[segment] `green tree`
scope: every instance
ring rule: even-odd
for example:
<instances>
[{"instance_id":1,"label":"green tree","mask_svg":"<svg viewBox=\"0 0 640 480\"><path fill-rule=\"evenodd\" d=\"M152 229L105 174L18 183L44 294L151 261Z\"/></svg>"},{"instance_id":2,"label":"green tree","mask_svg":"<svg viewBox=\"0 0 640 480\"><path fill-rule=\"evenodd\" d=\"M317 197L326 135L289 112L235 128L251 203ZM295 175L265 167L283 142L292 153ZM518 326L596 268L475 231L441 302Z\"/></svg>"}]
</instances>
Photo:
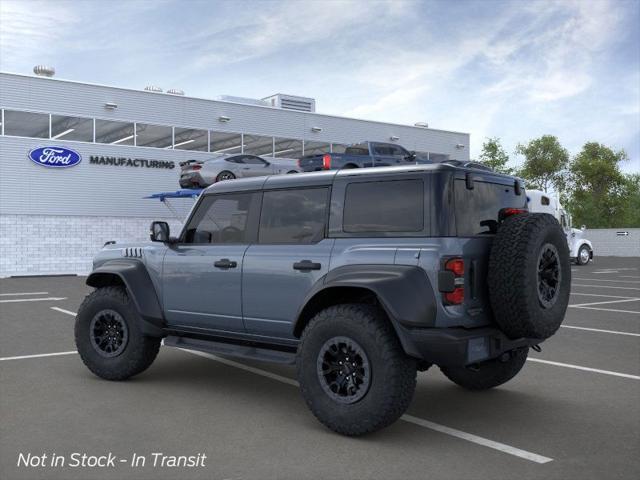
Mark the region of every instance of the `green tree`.
<instances>
[{"instance_id":1,"label":"green tree","mask_svg":"<svg viewBox=\"0 0 640 480\"><path fill-rule=\"evenodd\" d=\"M509 162L509 156L502 146L499 138L495 137L487 138L482 147L482 152L479 157L479 161L483 164L491 168L497 172L511 175L514 173L513 169L505 165Z\"/></svg>"},{"instance_id":2,"label":"green tree","mask_svg":"<svg viewBox=\"0 0 640 480\"><path fill-rule=\"evenodd\" d=\"M518 175L527 180L527 186L541 189L546 192L553 186L556 192L564 190L566 183L566 169L569 162L569 154L567 150L563 148L556 137L552 135L544 135L541 137L530 141L526 144L519 144L516 148L516 153L525 156L525 161L522 168L518 171Z\"/></svg>"},{"instance_id":3,"label":"green tree","mask_svg":"<svg viewBox=\"0 0 640 480\"><path fill-rule=\"evenodd\" d=\"M628 227L640 225L640 212L638 211L640 191L640 175L625 175L621 172L619 164L627 159L627 154L622 150L617 151L596 142L588 142L583 147L579 154L574 157L569 168L570 176L570 182L568 207L573 216L576 225L585 224L595 228L618 227Z\"/></svg>"}]
</instances>

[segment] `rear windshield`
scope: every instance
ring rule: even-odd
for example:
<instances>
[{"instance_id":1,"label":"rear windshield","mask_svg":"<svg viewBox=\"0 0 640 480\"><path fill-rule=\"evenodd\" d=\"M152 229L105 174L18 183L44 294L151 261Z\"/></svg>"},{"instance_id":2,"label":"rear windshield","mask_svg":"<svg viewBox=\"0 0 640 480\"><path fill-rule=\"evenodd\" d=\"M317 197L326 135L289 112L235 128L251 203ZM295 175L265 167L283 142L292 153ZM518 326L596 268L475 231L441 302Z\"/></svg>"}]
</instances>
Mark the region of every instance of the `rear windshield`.
<instances>
[{"instance_id":1,"label":"rear windshield","mask_svg":"<svg viewBox=\"0 0 640 480\"><path fill-rule=\"evenodd\" d=\"M369 155L369 148L367 144L366 143L364 144L351 145L345 149L345 154L350 155Z\"/></svg>"},{"instance_id":2,"label":"rear windshield","mask_svg":"<svg viewBox=\"0 0 640 480\"><path fill-rule=\"evenodd\" d=\"M526 208L526 196L523 191L519 196L515 195L513 186L475 181L473 190L467 189L465 181L458 178L455 182L455 207L457 236L469 236L495 234L498 224L499 211L504 208Z\"/></svg>"}]
</instances>

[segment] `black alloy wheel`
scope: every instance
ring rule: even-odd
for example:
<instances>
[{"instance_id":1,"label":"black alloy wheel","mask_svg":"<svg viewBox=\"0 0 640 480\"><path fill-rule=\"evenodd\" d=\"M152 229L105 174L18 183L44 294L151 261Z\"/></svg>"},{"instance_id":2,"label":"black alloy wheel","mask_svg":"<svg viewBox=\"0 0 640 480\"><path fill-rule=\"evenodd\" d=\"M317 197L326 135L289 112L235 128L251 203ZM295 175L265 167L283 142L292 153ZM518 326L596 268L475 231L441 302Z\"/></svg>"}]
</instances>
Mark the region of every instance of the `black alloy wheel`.
<instances>
[{"instance_id":1,"label":"black alloy wheel","mask_svg":"<svg viewBox=\"0 0 640 480\"><path fill-rule=\"evenodd\" d=\"M538 297L541 304L544 308L549 308L554 305L558 295L561 279L561 274L559 254L555 246L547 242L541 249L538 259L538 269L537 273L538 285Z\"/></svg>"},{"instance_id":2,"label":"black alloy wheel","mask_svg":"<svg viewBox=\"0 0 640 480\"><path fill-rule=\"evenodd\" d=\"M121 315L114 310L108 309L97 312L91 320L90 329L91 344L100 356L108 358L118 356L125 350L128 340L128 329L126 323Z\"/></svg>"},{"instance_id":3,"label":"black alloy wheel","mask_svg":"<svg viewBox=\"0 0 640 480\"><path fill-rule=\"evenodd\" d=\"M359 401L368 391L371 380L371 371L368 357L362 347L356 341L344 336L337 336L328 340L320 350L317 360L317 373L322 388L329 397L338 403L349 404Z\"/></svg>"}]
</instances>

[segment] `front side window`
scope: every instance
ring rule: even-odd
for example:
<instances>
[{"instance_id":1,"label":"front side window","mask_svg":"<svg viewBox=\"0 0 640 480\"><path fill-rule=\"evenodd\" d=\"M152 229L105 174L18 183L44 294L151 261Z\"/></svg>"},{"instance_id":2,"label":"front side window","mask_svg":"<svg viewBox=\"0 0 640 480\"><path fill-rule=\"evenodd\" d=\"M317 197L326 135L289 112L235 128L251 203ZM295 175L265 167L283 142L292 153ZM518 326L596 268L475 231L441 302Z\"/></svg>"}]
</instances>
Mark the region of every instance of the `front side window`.
<instances>
[{"instance_id":1,"label":"front side window","mask_svg":"<svg viewBox=\"0 0 640 480\"><path fill-rule=\"evenodd\" d=\"M231 194L215 195L205 197L198 206L186 229L183 241L190 244L241 244L250 242L249 233L249 223L250 212L255 209L256 193L235 193Z\"/></svg>"},{"instance_id":2,"label":"front side window","mask_svg":"<svg viewBox=\"0 0 640 480\"><path fill-rule=\"evenodd\" d=\"M256 156L248 155L243 158L243 163L251 165L266 165L266 161L261 158Z\"/></svg>"},{"instance_id":3,"label":"front side window","mask_svg":"<svg viewBox=\"0 0 640 480\"><path fill-rule=\"evenodd\" d=\"M292 189L264 192L259 231L259 242L269 244L309 244L319 242L324 236L329 198L329 188L310 188L306 189Z\"/></svg>"},{"instance_id":4,"label":"front side window","mask_svg":"<svg viewBox=\"0 0 640 480\"><path fill-rule=\"evenodd\" d=\"M406 233L421 232L424 228L424 184L422 180L395 180L393 181L363 182L349 184L346 189L343 220L343 231L349 233L402 232Z\"/></svg>"}]
</instances>

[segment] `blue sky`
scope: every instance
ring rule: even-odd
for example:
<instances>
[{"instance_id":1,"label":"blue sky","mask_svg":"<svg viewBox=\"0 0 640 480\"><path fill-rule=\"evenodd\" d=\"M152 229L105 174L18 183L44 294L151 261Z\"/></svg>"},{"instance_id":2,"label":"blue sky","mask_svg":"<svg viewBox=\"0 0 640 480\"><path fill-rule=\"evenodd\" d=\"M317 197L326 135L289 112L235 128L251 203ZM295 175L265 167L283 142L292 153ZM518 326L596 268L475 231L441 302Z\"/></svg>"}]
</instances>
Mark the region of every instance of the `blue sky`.
<instances>
[{"instance_id":1,"label":"blue sky","mask_svg":"<svg viewBox=\"0 0 640 480\"><path fill-rule=\"evenodd\" d=\"M278 92L315 97L318 112L406 124L427 121L431 127L471 132L471 157L477 156L485 136L499 136L516 165L522 160L512 154L516 144L546 133L556 135L573 155L585 141L595 140L630 154L624 170L640 172L640 0L512 1L260 1L134 1L0 1L0 70L28 74L35 64L54 64L59 78L136 88L151 84L184 89L187 95L212 98L222 94L260 98Z\"/></svg>"}]
</instances>

